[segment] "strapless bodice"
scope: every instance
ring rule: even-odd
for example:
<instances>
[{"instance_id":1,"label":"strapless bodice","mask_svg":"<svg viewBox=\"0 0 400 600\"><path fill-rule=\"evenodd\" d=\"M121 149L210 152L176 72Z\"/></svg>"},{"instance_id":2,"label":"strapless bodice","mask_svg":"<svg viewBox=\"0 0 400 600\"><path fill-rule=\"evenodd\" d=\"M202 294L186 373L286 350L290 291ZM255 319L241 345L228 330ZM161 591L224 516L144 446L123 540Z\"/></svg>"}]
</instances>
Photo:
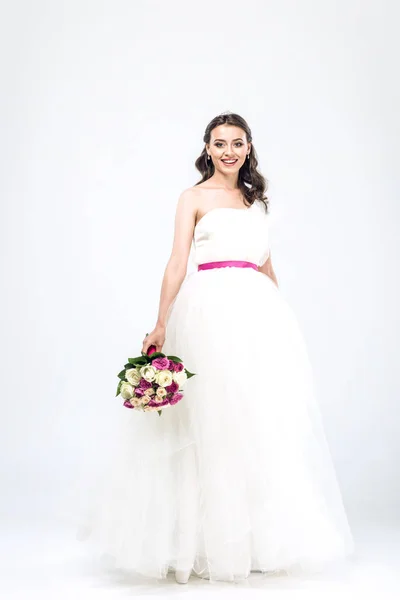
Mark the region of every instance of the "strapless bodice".
<instances>
[{"instance_id":1,"label":"strapless bodice","mask_svg":"<svg viewBox=\"0 0 400 600\"><path fill-rule=\"evenodd\" d=\"M200 219L195 228L193 237L194 259L197 264L215 261L232 260L238 260L251 262L261 266L268 258L270 249L269 222L269 216L262 201L257 200L248 208L216 207L210 210Z\"/></svg>"}]
</instances>

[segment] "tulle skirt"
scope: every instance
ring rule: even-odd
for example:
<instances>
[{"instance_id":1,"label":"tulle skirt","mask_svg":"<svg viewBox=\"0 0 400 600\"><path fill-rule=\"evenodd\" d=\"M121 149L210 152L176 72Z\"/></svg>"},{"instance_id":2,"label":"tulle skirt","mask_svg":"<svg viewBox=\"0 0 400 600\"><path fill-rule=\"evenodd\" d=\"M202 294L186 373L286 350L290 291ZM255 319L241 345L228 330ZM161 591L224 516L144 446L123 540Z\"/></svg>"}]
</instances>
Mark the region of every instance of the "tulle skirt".
<instances>
[{"instance_id":1,"label":"tulle skirt","mask_svg":"<svg viewBox=\"0 0 400 600\"><path fill-rule=\"evenodd\" d=\"M303 337L291 308L270 278L252 269L227 267L192 273L185 280L170 310L163 352L179 356L194 376L186 381L183 398L177 405L164 408L162 416L122 408L118 440L107 469L93 491L84 520L86 539L91 539L95 547L113 557L114 567L155 578L163 578L176 569L192 569L192 573L213 581L239 581L247 578L251 571L293 574L316 573L353 553L354 546L315 396L312 371Z\"/></svg>"}]
</instances>

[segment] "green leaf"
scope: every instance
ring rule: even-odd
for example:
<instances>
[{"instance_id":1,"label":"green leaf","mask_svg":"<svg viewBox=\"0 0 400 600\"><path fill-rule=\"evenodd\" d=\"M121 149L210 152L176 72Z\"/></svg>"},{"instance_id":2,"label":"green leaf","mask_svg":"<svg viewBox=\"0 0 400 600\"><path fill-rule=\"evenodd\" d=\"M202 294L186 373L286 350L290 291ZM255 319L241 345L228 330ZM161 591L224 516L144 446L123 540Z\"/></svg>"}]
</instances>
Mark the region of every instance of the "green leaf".
<instances>
[{"instance_id":1,"label":"green leaf","mask_svg":"<svg viewBox=\"0 0 400 600\"><path fill-rule=\"evenodd\" d=\"M181 362L179 363L184 362L179 357L175 356L169 356L168 354L167 358L175 362Z\"/></svg>"},{"instance_id":2,"label":"green leaf","mask_svg":"<svg viewBox=\"0 0 400 600\"><path fill-rule=\"evenodd\" d=\"M125 369L121 371L118 375L118 376L121 380L125 379Z\"/></svg>"},{"instance_id":3,"label":"green leaf","mask_svg":"<svg viewBox=\"0 0 400 600\"><path fill-rule=\"evenodd\" d=\"M143 356L139 357L133 358L128 358L128 362L134 366L139 365L144 365L148 363L148 360Z\"/></svg>"},{"instance_id":4,"label":"green leaf","mask_svg":"<svg viewBox=\"0 0 400 600\"><path fill-rule=\"evenodd\" d=\"M117 396L119 395L122 383L123 383L122 379L118 384L116 395Z\"/></svg>"},{"instance_id":5,"label":"green leaf","mask_svg":"<svg viewBox=\"0 0 400 600\"><path fill-rule=\"evenodd\" d=\"M162 413L162 410L158 410L157 412L159 415L160 417Z\"/></svg>"},{"instance_id":6,"label":"green leaf","mask_svg":"<svg viewBox=\"0 0 400 600\"><path fill-rule=\"evenodd\" d=\"M185 367L184 371L185 370L187 376L187 380L188 379L196 375L197 374L189 372Z\"/></svg>"}]
</instances>

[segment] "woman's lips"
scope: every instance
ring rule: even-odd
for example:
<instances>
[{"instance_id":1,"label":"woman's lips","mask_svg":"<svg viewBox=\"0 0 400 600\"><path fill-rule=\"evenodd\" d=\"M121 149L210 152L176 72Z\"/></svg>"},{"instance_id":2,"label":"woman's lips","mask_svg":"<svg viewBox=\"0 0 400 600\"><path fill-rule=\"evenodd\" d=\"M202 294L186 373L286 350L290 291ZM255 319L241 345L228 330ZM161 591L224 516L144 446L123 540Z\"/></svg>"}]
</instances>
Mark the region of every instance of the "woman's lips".
<instances>
[{"instance_id":1,"label":"woman's lips","mask_svg":"<svg viewBox=\"0 0 400 600\"><path fill-rule=\"evenodd\" d=\"M231 162L227 162L223 159L221 159L221 162L223 162L223 164L227 166L231 166L235 165L238 159L235 159Z\"/></svg>"}]
</instances>

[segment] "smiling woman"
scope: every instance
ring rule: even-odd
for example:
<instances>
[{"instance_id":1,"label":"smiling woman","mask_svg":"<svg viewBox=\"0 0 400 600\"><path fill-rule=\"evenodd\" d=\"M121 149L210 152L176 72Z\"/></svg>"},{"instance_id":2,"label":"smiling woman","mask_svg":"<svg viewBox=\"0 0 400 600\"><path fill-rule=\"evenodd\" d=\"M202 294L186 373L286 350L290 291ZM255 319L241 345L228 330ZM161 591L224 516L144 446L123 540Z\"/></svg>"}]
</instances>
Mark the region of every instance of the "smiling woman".
<instances>
[{"instance_id":1,"label":"smiling woman","mask_svg":"<svg viewBox=\"0 0 400 600\"><path fill-rule=\"evenodd\" d=\"M266 209L268 211L268 198L266 194L268 183L265 177L259 172L257 155L252 140L252 133L246 121L234 113L226 113L218 116L209 123L205 131L203 138L205 145L202 152L195 163L203 178L195 185L200 185L205 182L218 184L227 191L231 190L232 195L239 193L243 201L251 204L256 198L264 201Z\"/></svg>"},{"instance_id":2,"label":"smiling woman","mask_svg":"<svg viewBox=\"0 0 400 600\"><path fill-rule=\"evenodd\" d=\"M167 355L180 357L196 375L185 384L185 398L161 415L127 410L110 471L105 474L102 489L95 489L93 510L87 525L92 537L115 560L115 567L163 580L172 570L178 583L187 583L191 574L212 581L234 582L246 579L254 571L302 575L321 571L326 565L339 562L353 552L353 542L314 392L313 376L305 342L293 311L282 296L272 275L269 234L270 216L265 191L267 182L257 169L257 160L249 126L238 114L218 115L206 128L203 151L195 163L202 174L202 180L182 193L177 204L173 245L163 280L156 326L143 341L143 353L152 345ZM185 278L187 260L192 242L198 270Z\"/></svg>"}]
</instances>

